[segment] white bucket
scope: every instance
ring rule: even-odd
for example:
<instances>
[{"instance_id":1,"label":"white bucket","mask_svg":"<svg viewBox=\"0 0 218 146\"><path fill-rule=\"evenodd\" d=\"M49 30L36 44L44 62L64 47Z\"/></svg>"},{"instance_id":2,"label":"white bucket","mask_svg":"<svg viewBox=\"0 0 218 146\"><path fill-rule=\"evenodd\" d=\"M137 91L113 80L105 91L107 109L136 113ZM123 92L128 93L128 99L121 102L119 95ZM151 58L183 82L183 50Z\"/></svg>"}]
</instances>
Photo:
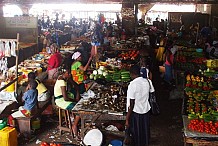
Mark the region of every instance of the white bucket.
<instances>
[{"instance_id":1,"label":"white bucket","mask_svg":"<svg viewBox=\"0 0 218 146\"><path fill-rule=\"evenodd\" d=\"M83 143L87 146L101 146L103 140L103 136L102 132L98 129L93 129L88 132L87 133L84 138L83 141Z\"/></svg>"}]
</instances>

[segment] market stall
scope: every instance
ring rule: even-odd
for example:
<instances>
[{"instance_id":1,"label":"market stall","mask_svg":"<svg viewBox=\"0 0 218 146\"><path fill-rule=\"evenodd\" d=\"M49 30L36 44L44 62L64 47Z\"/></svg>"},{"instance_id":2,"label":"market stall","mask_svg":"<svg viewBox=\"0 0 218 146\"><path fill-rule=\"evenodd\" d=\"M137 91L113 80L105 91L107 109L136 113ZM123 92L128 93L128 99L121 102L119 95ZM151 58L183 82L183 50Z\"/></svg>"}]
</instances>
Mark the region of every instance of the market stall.
<instances>
[{"instance_id":1,"label":"market stall","mask_svg":"<svg viewBox=\"0 0 218 146\"><path fill-rule=\"evenodd\" d=\"M12 66L8 69L8 62L1 64L2 75L1 78L0 99L1 103L0 110L0 118L3 119L7 118L8 116L20 106L21 102L22 95L25 91L26 88L27 76L29 72L36 72L37 74L37 79L39 79L42 83L47 78L47 74L45 71L47 67L47 63L46 62L49 58L50 55L46 53L41 52L40 54L35 54L35 50L32 50L32 52L23 54L22 57L23 60L18 59L19 55L17 55L18 51L19 45L18 39L1 39L1 41L16 41L16 59L16 65ZM33 120L39 116L40 116L43 111L51 104L51 100L48 100L44 102L39 102L40 109L37 113L32 115L31 117L20 119L18 121L19 129L21 133L26 132L31 132L31 120ZM6 79L2 80L4 76L8 79ZM23 50L23 53L28 51L27 50ZM24 45L25 48L28 48L28 46ZM31 55L27 57L29 58L24 58L28 56L26 55ZM30 48L28 49L31 49L31 45L29 46ZM7 51L6 53L1 53L6 55ZM13 51L12 53L11 51L11 57L13 53ZM10 48L12 52L12 46L11 48ZM4 60L2 61L6 61L8 60Z\"/></svg>"},{"instance_id":2,"label":"market stall","mask_svg":"<svg viewBox=\"0 0 218 146\"><path fill-rule=\"evenodd\" d=\"M22 94L26 92L26 88L28 81L28 74L31 72L35 72L37 77L35 78L38 80L42 82L47 89L48 90L44 91L49 93L47 98L45 99L47 100L42 100L38 101L39 109L32 113L31 116L23 117L16 118L17 125L19 128L19 132L23 134L26 133L25 137L30 137L31 135L32 126L31 124L38 118L42 116L43 111L47 109L50 105L51 107L51 97L53 94L53 88L52 86L52 90L50 90L52 85L45 82L45 81L47 77L47 72L45 72L47 65L46 61L49 57L49 54L43 53L41 52L40 54L36 54L20 63L16 68L18 68L18 71L20 75L18 79L19 79L18 86L18 93L19 97L16 99L19 105L22 103ZM10 69L14 68L15 67L11 67Z\"/></svg>"},{"instance_id":3,"label":"market stall","mask_svg":"<svg viewBox=\"0 0 218 146\"><path fill-rule=\"evenodd\" d=\"M183 118L184 134L184 144L185 146L190 143L196 145L204 145L211 146L218 145L218 136L216 135L209 134L201 132L196 132L189 129L188 126L190 122L190 118L189 120L188 116L183 115L182 118Z\"/></svg>"},{"instance_id":4,"label":"market stall","mask_svg":"<svg viewBox=\"0 0 218 146\"><path fill-rule=\"evenodd\" d=\"M204 52L203 53L203 49L198 47L194 45L189 44L185 41L180 40L180 41L177 42L178 50L175 57L175 67L174 65L175 70L175 74L176 84L178 85L180 84L184 84L185 76L183 75L187 72L197 72L202 70L206 70L204 69L207 68L205 62L207 59ZM182 89L183 88L185 87L182 85Z\"/></svg>"},{"instance_id":5,"label":"market stall","mask_svg":"<svg viewBox=\"0 0 218 146\"><path fill-rule=\"evenodd\" d=\"M1 84L0 91L0 101L1 105L0 112L0 117L2 118L8 115L12 112L12 110L17 108L18 105L16 101L17 96L18 84L18 63L19 51L18 47L19 41L19 35L18 33L16 39L0 39L1 45L1 75L0 86ZM8 62L7 58L13 56L16 58L16 63L15 68L13 71L9 71L8 66ZM2 44L5 43L5 45Z\"/></svg>"},{"instance_id":6,"label":"market stall","mask_svg":"<svg viewBox=\"0 0 218 146\"><path fill-rule=\"evenodd\" d=\"M109 85L102 85L95 83L94 82L94 87L92 84L91 90L89 90L82 95L83 98L79 101L73 109L73 112L77 114L81 117L81 135L83 138L88 129L89 130L92 125L96 125L97 127L102 129L102 124L106 121L121 120L125 120L126 98L124 94L124 90L125 86L118 83L114 83ZM124 137L124 132L123 135Z\"/></svg>"},{"instance_id":7,"label":"market stall","mask_svg":"<svg viewBox=\"0 0 218 146\"><path fill-rule=\"evenodd\" d=\"M91 65L92 69L90 72L89 78L93 83L90 87L88 91L81 95L83 98L77 103L73 109L73 113L78 114L81 118L81 135L83 138L86 133L93 125L98 128L102 131L108 133L118 135L121 137L124 137L124 125L126 110L126 95L128 85L131 79L130 74L128 70L131 65L139 61L139 50L135 48L137 48L136 42L129 41L128 43L123 42L112 45L109 50L103 46L99 47L96 51L96 55ZM120 121L123 128L122 128L117 131L108 131L105 125L109 121Z\"/></svg>"},{"instance_id":8,"label":"market stall","mask_svg":"<svg viewBox=\"0 0 218 146\"><path fill-rule=\"evenodd\" d=\"M183 74L182 78L176 79L179 80L183 83L184 93L183 105L182 114L184 130L184 142L185 144L189 143L203 145L203 144L210 145L217 145L217 136L218 132L217 121L217 75L217 59L211 60L206 58L202 48L191 46L188 47L183 45L179 47L176 58L176 71L182 72Z\"/></svg>"},{"instance_id":9,"label":"market stall","mask_svg":"<svg viewBox=\"0 0 218 146\"><path fill-rule=\"evenodd\" d=\"M184 92L185 90L184 109L183 122L185 128L184 130L184 134L185 138L199 140L206 140L211 141L207 143L215 144L217 140L218 129L217 124L217 90L217 85L216 76L217 72L201 72L198 74L187 74L186 77L185 83L185 87Z\"/></svg>"}]
</instances>

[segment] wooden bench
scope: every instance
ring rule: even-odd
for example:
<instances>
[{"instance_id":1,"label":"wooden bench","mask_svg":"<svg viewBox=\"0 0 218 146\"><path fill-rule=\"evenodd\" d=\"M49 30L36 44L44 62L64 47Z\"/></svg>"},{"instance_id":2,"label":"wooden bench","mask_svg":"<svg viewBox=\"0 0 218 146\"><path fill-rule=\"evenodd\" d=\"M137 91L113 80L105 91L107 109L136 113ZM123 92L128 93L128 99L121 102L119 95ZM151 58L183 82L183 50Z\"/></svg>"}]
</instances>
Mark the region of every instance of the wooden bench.
<instances>
[{"instance_id":1,"label":"wooden bench","mask_svg":"<svg viewBox=\"0 0 218 146\"><path fill-rule=\"evenodd\" d=\"M39 109L29 117L22 117L16 118L16 122L17 122L20 133L25 133L25 135L30 136L31 136L31 122L36 119L36 118L41 116L42 112L51 104L51 99L46 100L48 101L45 101L41 102L43 101L38 102L39 104Z\"/></svg>"},{"instance_id":2,"label":"wooden bench","mask_svg":"<svg viewBox=\"0 0 218 146\"><path fill-rule=\"evenodd\" d=\"M31 122L42 115L42 112L50 105L52 105L52 99L54 92L54 85L56 81L57 80L50 80L46 79L48 80L43 80L42 82L50 92L50 98L46 101L42 101L44 102L40 101L38 102L39 104L39 109L29 117L24 117L16 118L16 122L17 122L20 133L26 133L24 134L30 137L31 135L31 129L32 127Z\"/></svg>"}]
</instances>

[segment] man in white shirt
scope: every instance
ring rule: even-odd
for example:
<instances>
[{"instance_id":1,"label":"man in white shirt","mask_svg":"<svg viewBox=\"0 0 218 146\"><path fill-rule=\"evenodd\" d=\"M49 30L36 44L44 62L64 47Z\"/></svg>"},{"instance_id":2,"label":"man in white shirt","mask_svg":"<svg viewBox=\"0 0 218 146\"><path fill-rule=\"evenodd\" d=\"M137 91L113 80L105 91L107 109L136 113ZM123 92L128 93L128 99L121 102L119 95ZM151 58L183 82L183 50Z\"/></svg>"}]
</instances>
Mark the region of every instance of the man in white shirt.
<instances>
[{"instance_id":1,"label":"man in white shirt","mask_svg":"<svg viewBox=\"0 0 218 146\"><path fill-rule=\"evenodd\" d=\"M148 101L149 96L149 92L154 92L154 88L151 81L152 80L146 79L140 76L140 67L137 65L132 65L130 69L130 74L133 81L131 81L128 87L127 94L127 111L126 122L125 124L128 129L129 127L130 132L133 136L134 146L144 146L149 144L150 131L149 122L149 115L150 105Z\"/></svg>"}]
</instances>

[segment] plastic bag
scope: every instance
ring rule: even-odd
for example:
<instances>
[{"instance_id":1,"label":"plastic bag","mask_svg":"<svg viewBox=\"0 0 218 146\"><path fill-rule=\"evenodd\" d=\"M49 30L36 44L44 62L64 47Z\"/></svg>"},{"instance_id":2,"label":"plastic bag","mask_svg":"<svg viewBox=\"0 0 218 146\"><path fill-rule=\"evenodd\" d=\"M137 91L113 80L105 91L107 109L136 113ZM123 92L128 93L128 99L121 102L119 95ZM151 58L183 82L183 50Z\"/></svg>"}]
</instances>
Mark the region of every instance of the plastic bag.
<instances>
[{"instance_id":1,"label":"plastic bag","mask_svg":"<svg viewBox=\"0 0 218 146\"><path fill-rule=\"evenodd\" d=\"M12 41L11 44L11 54L12 56L16 57L16 42Z\"/></svg>"},{"instance_id":2,"label":"plastic bag","mask_svg":"<svg viewBox=\"0 0 218 146\"><path fill-rule=\"evenodd\" d=\"M10 44L9 43L11 42L7 41L5 43L5 56L7 57L11 57L11 51Z\"/></svg>"},{"instance_id":3,"label":"plastic bag","mask_svg":"<svg viewBox=\"0 0 218 146\"><path fill-rule=\"evenodd\" d=\"M2 41L0 41L0 58L4 57L5 56L4 51L5 50L4 47L4 42Z\"/></svg>"},{"instance_id":4,"label":"plastic bag","mask_svg":"<svg viewBox=\"0 0 218 146\"><path fill-rule=\"evenodd\" d=\"M149 93L149 103L151 107L151 111L152 115L159 115L160 114L160 110L158 105L156 101L156 99L155 92L151 92L153 93Z\"/></svg>"}]
</instances>

